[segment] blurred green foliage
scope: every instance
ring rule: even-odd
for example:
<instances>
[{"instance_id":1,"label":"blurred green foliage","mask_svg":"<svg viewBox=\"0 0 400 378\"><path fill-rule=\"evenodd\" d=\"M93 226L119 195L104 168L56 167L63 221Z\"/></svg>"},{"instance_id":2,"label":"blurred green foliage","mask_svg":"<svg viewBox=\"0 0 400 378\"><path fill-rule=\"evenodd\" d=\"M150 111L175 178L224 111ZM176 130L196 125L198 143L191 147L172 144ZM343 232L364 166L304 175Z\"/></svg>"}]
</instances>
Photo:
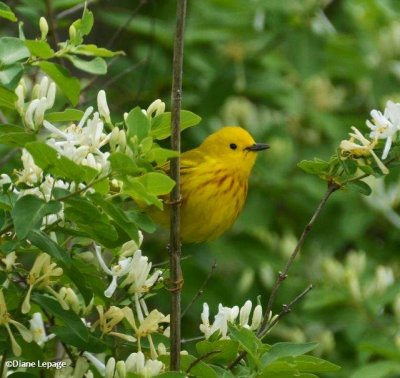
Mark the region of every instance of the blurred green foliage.
<instances>
[{"instance_id":1,"label":"blurred green foliage","mask_svg":"<svg viewBox=\"0 0 400 378\"><path fill-rule=\"evenodd\" d=\"M304 226L313 212L325 189L323 182L296 167L299 160L317 158L328 159L347 135L351 125L363 128L372 108L382 108L388 99L400 101L400 3L396 0L285 0L203 0L189 1L184 66L183 107L203 117L202 125L183 133L184 147L188 149L200 143L206 135L226 124L238 124L248 129L257 141L270 143L272 149L260 156L251 179L249 195L245 209L233 229L213 243L185 246L183 307L188 303L201 285L216 259L218 265L201 299L208 302L215 313L218 302L231 306L259 296L265 304L276 273L282 268ZM400 317L398 245L400 240L398 228L388 214L389 210L376 199L369 202L357 193L341 191L334 194L307 241L298 260L280 290L274 312L279 312L281 304L288 302L311 282L316 288L269 335L270 341L315 341L320 343L315 353L343 367L337 377L397 377L400 373ZM106 90L112 113L121 115L137 104L143 107L158 97L167 102L170 96L173 31L175 20L175 1L112 1L90 1L96 23L88 42L126 52L126 56L114 57L105 76L87 79L87 86L80 98L80 104L93 104L98 87ZM41 16L50 14L45 1L40 0L8 1L24 24L27 38ZM66 10L82 1L53 0L51 4L58 35L52 35L53 44L67 35L70 22L77 15ZM198 299L184 319L185 335L197 336L201 303ZM158 236L148 238L144 250L152 250L153 260L164 261L166 238L161 240ZM398 175L395 169L386 181L395 191L391 209L395 211L399 204ZM1 23L1 33L18 33L16 24ZM194 346L187 342L183 348L191 350ZM168 311L168 297L164 307Z\"/></svg>"}]
</instances>

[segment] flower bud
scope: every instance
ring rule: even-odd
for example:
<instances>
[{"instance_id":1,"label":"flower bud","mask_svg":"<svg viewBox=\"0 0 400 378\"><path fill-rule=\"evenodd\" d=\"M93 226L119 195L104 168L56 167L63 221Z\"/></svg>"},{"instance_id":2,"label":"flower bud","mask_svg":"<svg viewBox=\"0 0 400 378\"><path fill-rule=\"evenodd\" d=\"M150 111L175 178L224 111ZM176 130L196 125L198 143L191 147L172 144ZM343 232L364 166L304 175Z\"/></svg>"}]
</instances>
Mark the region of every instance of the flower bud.
<instances>
[{"instance_id":1,"label":"flower bud","mask_svg":"<svg viewBox=\"0 0 400 378\"><path fill-rule=\"evenodd\" d=\"M248 323L250 314L252 307L252 302L249 300L247 300L244 305L240 310L240 318L239 322L241 326L248 327Z\"/></svg>"},{"instance_id":2,"label":"flower bud","mask_svg":"<svg viewBox=\"0 0 400 378\"><path fill-rule=\"evenodd\" d=\"M49 27L47 21L44 17L40 17L39 24L41 35L41 39L44 40L46 39L49 29Z\"/></svg>"},{"instance_id":3,"label":"flower bud","mask_svg":"<svg viewBox=\"0 0 400 378\"><path fill-rule=\"evenodd\" d=\"M126 376L126 369L125 362L123 361L118 361L116 364L116 377L119 378L125 378Z\"/></svg>"},{"instance_id":4,"label":"flower bud","mask_svg":"<svg viewBox=\"0 0 400 378\"><path fill-rule=\"evenodd\" d=\"M70 41L74 41L76 37L76 29L73 24L69 28L69 37Z\"/></svg>"},{"instance_id":5,"label":"flower bud","mask_svg":"<svg viewBox=\"0 0 400 378\"><path fill-rule=\"evenodd\" d=\"M98 110L100 114L104 119L107 123L111 123L110 114L109 108L107 103L106 94L104 90L101 90L98 92L97 101Z\"/></svg>"},{"instance_id":6,"label":"flower bud","mask_svg":"<svg viewBox=\"0 0 400 378\"><path fill-rule=\"evenodd\" d=\"M110 357L107 362L105 370L105 378L114 378L115 365L116 363L114 358L112 357Z\"/></svg>"},{"instance_id":7,"label":"flower bud","mask_svg":"<svg viewBox=\"0 0 400 378\"><path fill-rule=\"evenodd\" d=\"M33 116L36 109L39 105L40 101L39 99L34 99L36 100L31 101L28 107L24 117L25 123L28 128L32 130L35 130L35 125Z\"/></svg>"},{"instance_id":8,"label":"flower bud","mask_svg":"<svg viewBox=\"0 0 400 378\"><path fill-rule=\"evenodd\" d=\"M15 92L18 98L15 104L17 111L21 114L23 113L24 105L24 98L25 100L24 89L23 87L20 83L15 90Z\"/></svg>"},{"instance_id":9,"label":"flower bud","mask_svg":"<svg viewBox=\"0 0 400 378\"><path fill-rule=\"evenodd\" d=\"M49 80L47 76L44 76L41 81L39 85L38 99L39 98L46 97L49 85Z\"/></svg>"},{"instance_id":10,"label":"flower bud","mask_svg":"<svg viewBox=\"0 0 400 378\"><path fill-rule=\"evenodd\" d=\"M54 82L52 82L49 87L47 94L47 98L46 109L49 109L53 107L55 101L56 93L56 86Z\"/></svg>"},{"instance_id":11,"label":"flower bud","mask_svg":"<svg viewBox=\"0 0 400 378\"><path fill-rule=\"evenodd\" d=\"M154 116L157 116L165 112L165 103L163 102L159 99L158 99L151 103L146 112L147 116L150 118Z\"/></svg>"}]
</instances>

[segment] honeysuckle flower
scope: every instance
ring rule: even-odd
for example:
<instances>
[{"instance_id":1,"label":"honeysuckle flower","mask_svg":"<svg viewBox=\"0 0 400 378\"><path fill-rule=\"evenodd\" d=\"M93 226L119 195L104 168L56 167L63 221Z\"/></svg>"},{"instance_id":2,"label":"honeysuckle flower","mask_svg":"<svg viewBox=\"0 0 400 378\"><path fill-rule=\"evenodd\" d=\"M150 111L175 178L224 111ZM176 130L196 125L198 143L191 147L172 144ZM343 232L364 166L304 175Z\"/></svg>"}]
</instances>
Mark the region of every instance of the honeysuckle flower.
<instances>
[{"instance_id":1,"label":"honeysuckle flower","mask_svg":"<svg viewBox=\"0 0 400 378\"><path fill-rule=\"evenodd\" d=\"M112 329L125 318L125 312L120 308L115 306L111 306L105 313L103 306L99 305L96 308L99 314L99 319L92 325L95 327L98 325L103 334L113 334Z\"/></svg>"},{"instance_id":2,"label":"honeysuckle flower","mask_svg":"<svg viewBox=\"0 0 400 378\"><path fill-rule=\"evenodd\" d=\"M53 278L59 277L63 274L63 270L54 263L51 262L51 257L45 253L41 253L36 259L28 275L27 280L29 287L21 308L21 312L25 314L30 311L30 297L33 287L35 286L38 288L44 288L52 294L57 296L57 294L51 286L54 283Z\"/></svg>"},{"instance_id":3,"label":"honeysuckle flower","mask_svg":"<svg viewBox=\"0 0 400 378\"><path fill-rule=\"evenodd\" d=\"M254 308L251 325L249 325L249 320L252 307L252 303L249 299L240 309L237 305L232 308L222 306L222 304L219 304L217 316L216 314L214 322L211 326L209 319L209 307L207 303L203 303L203 309L201 316L202 324L200 324L200 329L203 334L207 340L214 332L219 331L222 338L228 338L228 323L234 323L239 315L239 324L243 327L247 328L251 330L256 330L260 326L262 319L262 309L261 305L258 305Z\"/></svg>"},{"instance_id":4,"label":"honeysuckle flower","mask_svg":"<svg viewBox=\"0 0 400 378\"><path fill-rule=\"evenodd\" d=\"M110 357L107 362L105 368L105 378L114 378L115 368L116 363L114 358L112 357Z\"/></svg>"},{"instance_id":5,"label":"honeysuckle flower","mask_svg":"<svg viewBox=\"0 0 400 378\"><path fill-rule=\"evenodd\" d=\"M103 376L105 375L106 367L103 361L101 361L91 353L85 351L81 354L97 369L101 376Z\"/></svg>"},{"instance_id":6,"label":"honeysuckle flower","mask_svg":"<svg viewBox=\"0 0 400 378\"><path fill-rule=\"evenodd\" d=\"M133 256L137 250L139 250L142 244L143 240L143 234L139 229L138 236L138 244L135 240L131 240L123 244L120 251L119 255L122 257L126 257Z\"/></svg>"},{"instance_id":7,"label":"honeysuckle flower","mask_svg":"<svg viewBox=\"0 0 400 378\"><path fill-rule=\"evenodd\" d=\"M81 120L78 125L72 124L64 130L59 129L46 120L43 122L43 126L51 133L52 137L45 142L62 155L72 160L78 164L89 166L99 171L107 171L109 167L109 152L102 152L101 148L107 144L111 140L112 133L108 134L103 133L104 125L100 118L99 113L95 112L91 120L89 117L93 111L93 107L89 107L85 112Z\"/></svg>"},{"instance_id":8,"label":"honeysuckle flower","mask_svg":"<svg viewBox=\"0 0 400 378\"><path fill-rule=\"evenodd\" d=\"M11 343L12 350L15 356L21 356L21 347L16 341L12 332L10 325L14 326L26 342L31 342L33 338L31 332L21 323L11 319L10 314L8 313L3 291L4 290L0 289L0 325L5 327L9 335Z\"/></svg>"},{"instance_id":9,"label":"honeysuckle flower","mask_svg":"<svg viewBox=\"0 0 400 378\"><path fill-rule=\"evenodd\" d=\"M16 184L23 183L29 186L33 186L42 181L43 172L42 169L37 166L34 162L33 158L27 150L23 149L21 159L23 165L23 169L15 172L18 178Z\"/></svg>"},{"instance_id":10,"label":"honeysuckle flower","mask_svg":"<svg viewBox=\"0 0 400 378\"><path fill-rule=\"evenodd\" d=\"M384 150L382 155L382 159L386 159L391 147L394 134L398 131L398 127L391 122L386 116L386 110L384 116L380 111L374 110L371 111L372 123L368 119L366 122L367 126L371 129L369 136L374 139L386 139Z\"/></svg>"},{"instance_id":11,"label":"honeysuckle flower","mask_svg":"<svg viewBox=\"0 0 400 378\"><path fill-rule=\"evenodd\" d=\"M55 334L46 335L46 329L45 331L42 315L40 312L37 312L33 314L32 319L28 322L30 322L30 330L32 334L33 338L33 342L34 341L40 346L44 345L45 343L55 337Z\"/></svg>"},{"instance_id":12,"label":"honeysuckle flower","mask_svg":"<svg viewBox=\"0 0 400 378\"><path fill-rule=\"evenodd\" d=\"M364 157L370 155L372 156L383 174L387 174L390 172L387 168L378 157L373 150L376 147L377 141L376 139L371 141L364 137L358 129L352 126L353 133L349 133L351 139L347 140L341 140L340 147L342 151L342 154L349 154L353 156L360 157ZM355 142L359 142L359 144Z\"/></svg>"},{"instance_id":13,"label":"honeysuckle flower","mask_svg":"<svg viewBox=\"0 0 400 378\"><path fill-rule=\"evenodd\" d=\"M15 265L17 257L15 251L13 251L9 253L3 258L1 260L5 266L5 268L4 266L5 271L11 271Z\"/></svg>"},{"instance_id":14,"label":"honeysuckle flower","mask_svg":"<svg viewBox=\"0 0 400 378\"><path fill-rule=\"evenodd\" d=\"M217 315L215 316L214 323L210 326L209 317L209 309L208 304L204 303L203 306L203 311L201 315L201 318L203 322L200 326L200 331L204 333L206 339L208 339L214 332L219 331L223 339L227 338L228 328L228 323L234 323L239 314L239 307L235 306L232 308L222 306L222 304L219 304L218 311Z\"/></svg>"},{"instance_id":15,"label":"honeysuckle flower","mask_svg":"<svg viewBox=\"0 0 400 378\"><path fill-rule=\"evenodd\" d=\"M98 110L101 116L107 123L111 123L110 113L109 108L107 103L106 94L104 90L100 90L98 93L97 100L97 104Z\"/></svg>"},{"instance_id":16,"label":"honeysuckle flower","mask_svg":"<svg viewBox=\"0 0 400 378\"><path fill-rule=\"evenodd\" d=\"M113 295L117 287L117 279L125 275L132 269L134 269L133 263L133 259L132 257L120 259L117 264L113 265L110 270L102 258L101 251L101 247L96 244L95 249L97 258L101 267L106 274L112 277L112 281L106 290L105 290L104 294L108 299Z\"/></svg>"},{"instance_id":17,"label":"honeysuckle flower","mask_svg":"<svg viewBox=\"0 0 400 378\"><path fill-rule=\"evenodd\" d=\"M152 275L149 276L150 270L151 272L152 263L148 262L148 258L146 256L142 256L142 251L137 249L134 253L133 258L131 262L132 269L128 272L127 276L121 284L122 287L129 285L128 293L147 293L159 278L162 273L160 270L154 271Z\"/></svg>"},{"instance_id":18,"label":"honeysuckle flower","mask_svg":"<svg viewBox=\"0 0 400 378\"><path fill-rule=\"evenodd\" d=\"M136 353L131 353L128 357L125 363L126 372L128 373L130 372L135 373L145 378L152 377L160 374L164 367L162 362L154 359L150 359L146 360L144 354L140 351Z\"/></svg>"},{"instance_id":19,"label":"honeysuckle flower","mask_svg":"<svg viewBox=\"0 0 400 378\"><path fill-rule=\"evenodd\" d=\"M165 112L165 103L163 102L159 99L158 99L154 101L153 101L147 109L148 110L142 110L142 111L147 117L151 119L151 118L159 115Z\"/></svg>"},{"instance_id":20,"label":"honeysuckle flower","mask_svg":"<svg viewBox=\"0 0 400 378\"><path fill-rule=\"evenodd\" d=\"M157 310L155 309L150 312L148 316L142 320L139 327L137 330L137 337L144 337L150 334L158 331L161 322L162 323L169 323L170 319L169 320L169 316L170 315L166 316Z\"/></svg>"}]
</instances>

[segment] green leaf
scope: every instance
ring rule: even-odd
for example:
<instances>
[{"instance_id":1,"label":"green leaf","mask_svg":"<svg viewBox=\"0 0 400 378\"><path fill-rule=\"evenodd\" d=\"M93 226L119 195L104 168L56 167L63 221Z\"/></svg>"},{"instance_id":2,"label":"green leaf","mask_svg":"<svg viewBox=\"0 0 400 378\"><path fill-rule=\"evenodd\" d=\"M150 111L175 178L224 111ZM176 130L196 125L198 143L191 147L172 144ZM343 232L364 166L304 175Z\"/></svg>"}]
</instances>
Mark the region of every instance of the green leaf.
<instances>
[{"instance_id":1,"label":"green leaf","mask_svg":"<svg viewBox=\"0 0 400 378\"><path fill-rule=\"evenodd\" d=\"M315 349L319 345L316 343L301 343L303 344L286 342L281 342L273 345L271 347L261 358L261 362L263 367L278 359L282 357L287 357L291 356L293 357L301 355L309 352Z\"/></svg>"},{"instance_id":2,"label":"green leaf","mask_svg":"<svg viewBox=\"0 0 400 378\"><path fill-rule=\"evenodd\" d=\"M37 165L45 171L64 179L79 182L90 182L98 173L95 169L77 164L71 160L61 155L47 144L40 142L32 142L25 145L25 148L29 151Z\"/></svg>"},{"instance_id":3,"label":"green leaf","mask_svg":"<svg viewBox=\"0 0 400 378\"><path fill-rule=\"evenodd\" d=\"M127 132L128 139L133 138L131 137L136 137L139 142L143 139L148 136L150 128L150 122L148 118L143 113L139 107L137 107L130 111L126 120L126 124L128 129L128 134Z\"/></svg>"},{"instance_id":4,"label":"green leaf","mask_svg":"<svg viewBox=\"0 0 400 378\"><path fill-rule=\"evenodd\" d=\"M84 324L78 315L77 315L71 310L64 310L58 302L54 299L44 295L33 294L31 300L38 304L49 313L55 316L57 320L61 321L69 330L72 333L77 337L84 342L87 342L89 339L89 333L88 329Z\"/></svg>"},{"instance_id":5,"label":"green leaf","mask_svg":"<svg viewBox=\"0 0 400 378\"><path fill-rule=\"evenodd\" d=\"M47 202L37 196L28 194L19 198L15 204L11 214L15 228L16 234L19 240L24 240L31 230L39 229L45 216L51 214L57 214L62 208L61 203L54 201Z\"/></svg>"},{"instance_id":6,"label":"green leaf","mask_svg":"<svg viewBox=\"0 0 400 378\"><path fill-rule=\"evenodd\" d=\"M155 161L157 165L161 165L165 163L168 159L179 156L179 152L159 147L155 147L150 150L146 155L146 159L150 161L151 162Z\"/></svg>"},{"instance_id":7,"label":"green leaf","mask_svg":"<svg viewBox=\"0 0 400 378\"><path fill-rule=\"evenodd\" d=\"M0 17L3 18L4 18L10 21L15 22L17 21L17 19L15 15L12 11L4 2L0 2Z\"/></svg>"},{"instance_id":8,"label":"green leaf","mask_svg":"<svg viewBox=\"0 0 400 378\"><path fill-rule=\"evenodd\" d=\"M16 102L18 98L16 94L12 91L4 87L5 86L0 85L0 107L12 109L14 110L15 108L15 102Z\"/></svg>"},{"instance_id":9,"label":"green leaf","mask_svg":"<svg viewBox=\"0 0 400 378\"><path fill-rule=\"evenodd\" d=\"M217 374L212 368L202 361L191 355L181 355L181 370L186 372L193 363L193 367L190 368L190 374L197 378L217 378ZM169 355L163 355L159 356L159 360L167 364L169 363Z\"/></svg>"},{"instance_id":10,"label":"green leaf","mask_svg":"<svg viewBox=\"0 0 400 378\"><path fill-rule=\"evenodd\" d=\"M76 45L82 43L83 41L83 36L88 35L92 29L94 20L92 12L88 10L85 5L85 7L83 13L82 18L75 21L74 21L72 25L74 26L76 31L76 35L75 37L71 42Z\"/></svg>"},{"instance_id":11,"label":"green leaf","mask_svg":"<svg viewBox=\"0 0 400 378\"><path fill-rule=\"evenodd\" d=\"M377 362L369 363L359 368L352 374L350 378L382 378L391 377L400 374L400 363L396 361L381 361Z\"/></svg>"},{"instance_id":12,"label":"green leaf","mask_svg":"<svg viewBox=\"0 0 400 378\"><path fill-rule=\"evenodd\" d=\"M315 175L320 175L325 172L328 168L329 170L329 163L320 159L315 158L313 161L307 160L303 160L297 164L297 166L307 173Z\"/></svg>"},{"instance_id":13,"label":"green leaf","mask_svg":"<svg viewBox=\"0 0 400 378\"><path fill-rule=\"evenodd\" d=\"M148 193L144 185L139 181L135 178L128 178L122 182L124 182L123 189L123 193L128 195L132 197L137 203L143 202L147 205L154 205L160 209L163 209L163 204L161 200L155 195Z\"/></svg>"},{"instance_id":14,"label":"green leaf","mask_svg":"<svg viewBox=\"0 0 400 378\"><path fill-rule=\"evenodd\" d=\"M157 377L162 378L185 378L187 375L183 373L175 372L172 371L168 372L162 373L158 375L157 376Z\"/></svg>"},{"instance_id":15,"label":"green leaf","mask_svg":"<svg viewBox=\"0 0 400 378\"><path fill-rule=\"evenodd\" d=\"M76 54L88 56L108 57L112 57L118 55L124 55L126 54L122 51L118 51L114 52L109 50L105 48L97 47L96 45L92 44L87 44L83 45L80 45L73 49L73 53Z\"/></svg>"},{"instance_id":16,"label":"green leaf","mask_svg":"<svg viewBox=\"0 0 400 378\"><path fill-rule=\"evenodd\" d=\"M71 61L72 64L77 68L81 70L92 74L99 75L103 75L107 73L107 65L105 61L101 57L97 57L89 61L81 59L75 56L70 55L66 55L66 58Z\"/></svg>"},{"instance_id":17,"label":"green leaf","mask_svg":"<svg viewBox=\"0 0 400 378\"><path fill-rule=\"evenodd\" d=\"M172 189L175 185L175 182L169 176L164 173L152 172L143 175L134 179L141 183L145 188L148 194L158 196L168 194Z\"/></svg>"},{"instance_id":18,"label":"green leaf","mask_svg":"<svg viewBox=\"0 0 400 378\"><path fill-rule=\"evenodd\" d=\"M25 132L23 128L17 126L11 125L0 125L0 144L8 145L14 147L22 147L27 143L31 142L35 140L35 135L30 133Z\"/></svg>"},{"instance_id":19,"label":"green leaf","mask_svg":"<svg viewBox=\"0 0 400 378\"><path fill-rule=\"evenodd\" d=\"M101 196L97 194L89 195L88 196L95 204L102 208L102 209L110 218L114 220L116 224L124 230L129 237L137 242L139 241L138 230L136 224L129 219L122 209L118 207L113 205L111 202L106 200Z\"/></svg>"},{"instance_id":20,"label":"green leaf","mask_svg":"<svg viewBox=\"0 0 400 378\"><path fill-rule=\"evenodd\" d=\"M71 345L76 347L81 350L83 350L94 353L102 353L107 349L107 345L100 339L95 337L90 334L88 335L87 339L84 340L75 333L71 333L70 327L62 326L52 327L51 331L62 341L67 345Z\"/></svg>"},{"instance_id":21,"label":"green leaf","mask_svg":"<svg viewBox=\"0 0 400 378\"><path fill-rule=\"evenodd\" d=\"M228 324L229 330L229 335L232 340L236 340L240 344L241 348L245 350L252 359L257 366L259 366L260 362L257 356L258 352L262 345L261 342L251 330L244 328L239 327L236 325L232 323Z\"/></svg>"},{"instance_id":22,"label":"green leaf","mask_svg":"<svg viewBox=\"0 0 400 378\"><path fill-rule=\"evenodd\" d=\"M80 92L80 80L70 75L69 71L59 64L44 61L39 63L40 68L48 75L50 76L52 80L56 83L66 96L69 100L74 107L78 103Z\"/></svg>"},{"instance_id":23,"label":"green leaf","mask_svg":"<svg viewBox=\"0 0 400 378\"><path fill-rule=\"evenodd\" d=\"M72 197L65 201L66 204L64 212L66 219L75 223L77 226L80 232L108 247L113 247L115 243L112 243L118 239L118 234L114 226L110 224L108 217L104 214L86 198Z\"/></svg>"},{"instance_id":24,"label":"green leaf","mask_svg":"<svg viewBox=\"0 0 400 378\"><path fill-rule=\"evenodd\" d=\"M84 112L80 110L76 109L67 109L61 112L54 112L45 114L45 119L50 122L57 122L76 121L80 121L84 114Z\"/></svg>"},{"instance_id":25,"label":"green leaf","mask_svg":"<svg viewBox=\"0 0 400 378\"><path fill-rule=\"evenodd\" d=\"M231 340L217 340L213 342L208 341L207 339L196 344L197 351L200 356L204 356L211 353L204 361L217 364L227 364L235 359L237 355L239 345L237 341ZM213 354L212 352L217 352Z\"/></svg>"},{"instance_id":26,"label":"green leaf","mask_svg":"<svg viewBox=\"0 0 400 378\"><path fill-rule=\"evenodd\" d=\"M0 40L0 67L6 65L10 65L14 63L19 61L24 60L30 57L30 53L23 41L18 38L10 37L2 37Z\"/></svg>"},{"instance_id":27,"label":"green leaf","mask_svg":"<svg viewBox=\"0 0 400 378\"><path fill-rule=\"evenodd\" d=\"M153 118L151 128L151 135L155 139L161 140L168 138L171 134L171 112L165 112ZM189 111L182 110L180 114L181 120L181 131L196 125L201 121L201 117Z\"/></svg>"},{"instance_id":28,"label":"green leaf","mask_svg":"<svg viewBox=\"0 0 400 378\"><path fill-rule=\"evenodd\" d=\"M143 168L138 167L133 159L127 155L123 153L119 152L114 152L110 154L109 160L111 164L112 171L122 174L135 176L142 172L143 172Z\"/></svg>"},{"instance_id":29,"label":"green leaf","mask_svg":"<svg viewBox=\"0 0 400 378\"><path fill-rule=\"evenodd\" d=\"M346 185L350 190L358 192L364 195L368 196L372 193L372 189L371 188L368 184L363 181L354 181L347 183L347 185Z\"/></svg>"},{"instance_id":30,"label":"green leaf","mask_svg":"<svg viewBox=\"0 0 400 378\"><path fill-rule=\"evenodd\" d=\"M72 262L70 257L66 251L60 247L46 234L39 230L32 230L29 234L27 239L35 246L41 250L41 251L45 252L55 259L56 262L61 264L63 269L68 268Z\"/></svg>"},{"instance_id":31,"label":"green leaf","mask_svg":"<svg viewBox=\"0 0 400 378\"><path fill-rule=\"evenodd\" d=\"M40 40L25 40L24 42L26 46L29 50L32 56L39 57L39 58L48 59L53 57L54 55L54 51L46 41Z\"/></svg>"},{"instance_id":32,"label":"green leaf","mask_svg":"<svg viewBox=\"0 0 400 378\"><path fill-rule=\"evenodd\" d=\"M262 376L265 377L270 377L270 373L285 372L289 372L298 373L302 372L311 373L334 372L339 370L340 367L330 362L313 356L303 355L304 356L291 357L287 357L281 358L275 361L268 365L263 371Z\"/></svg>"},{"instance_id":33,"label":"green leaf","mask_svg":"<svg viewBox=\"0 0 400 378\"><path fill-rule=\"evenodd\" d=\"M8 66L4 66L4 67L0 69L0 83L5 87L11 90L14 90L17 86L24 72L23 65L19 63L15 63L15 64Z\"/></svg>"}]
</instances>

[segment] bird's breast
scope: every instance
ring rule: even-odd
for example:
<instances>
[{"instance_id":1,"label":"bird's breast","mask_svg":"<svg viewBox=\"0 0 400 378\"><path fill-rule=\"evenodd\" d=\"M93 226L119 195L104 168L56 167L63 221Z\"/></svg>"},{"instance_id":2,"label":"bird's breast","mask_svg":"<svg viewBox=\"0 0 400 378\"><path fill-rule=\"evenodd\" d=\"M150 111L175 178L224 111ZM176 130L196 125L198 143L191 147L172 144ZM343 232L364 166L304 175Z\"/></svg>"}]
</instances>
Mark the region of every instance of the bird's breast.
<instances>
[{"instance_id":1,"label":"bird's breast","mask_svg":"<svg viewBox=\"0 0 400 378\"><path fill-rule=\"evenodd\" d=\"M237 218L243 207L247 194L247 177L245 178L235 172L220 168L210 170L200 169L194 170L187 174L182 175L181 180L181 190L183 198L181 210L181 232L182 240L192 242L214 239L230 228Z\"/></svg>"}]
</instances>

